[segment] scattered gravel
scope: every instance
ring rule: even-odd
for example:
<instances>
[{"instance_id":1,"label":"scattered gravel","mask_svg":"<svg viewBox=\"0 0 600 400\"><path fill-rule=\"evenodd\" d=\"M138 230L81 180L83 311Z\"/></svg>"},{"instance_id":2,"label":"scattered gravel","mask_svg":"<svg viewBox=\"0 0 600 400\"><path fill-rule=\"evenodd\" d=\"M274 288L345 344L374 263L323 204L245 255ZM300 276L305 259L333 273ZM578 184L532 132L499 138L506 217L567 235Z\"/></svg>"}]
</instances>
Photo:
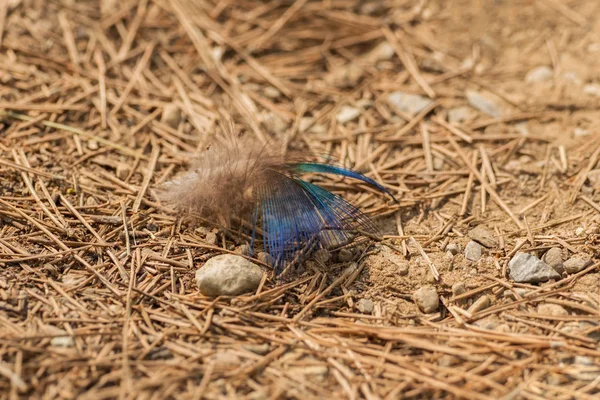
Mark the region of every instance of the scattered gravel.
<instances>
[{"instance_id":1,"label":"scattered gravel","mask_svg":"<svg viewBox=\"0 0 600 400\"><path fill-rule=\"evenodd\" d=\"M210 296L218 296L223 295L234 296L253 291L257 289L262 279L263 273L259 266L240 256L228 254L223 254L210 259L196 272L195 277L199 290L203 295Z\"/></svg>"},{"instance_id":2,"label":"scattered gravel","mask_svg":"<svg viewBox=\"0 0 600 400\"><path fill-rule=\"evenodd\" d=\"M484 246L488 248L496 248L499 244L493 233L488 230L482 225L478 225L478 226L472 229L468 232L468 236L475 241Z\"/></svg>"},{"instance_id":3,"label":"scattered gravel","mask_svg":"<svg viewBox=\"0 0 600 400\"><path fill-rule=\"evenodd\" d=\"M462 282L456 282L452 287L452 292L453 296L458 296L463 294L467 292L466 287L464 283Z\"/></svg>"},{"instance_id":4,"label":"scattered gravel","mask_svg":"<svg viewBox=\"0 0 600 400\"><path fill-rule=\"evenodd\" d=\"M372 300L370 299L360 299L357 304L357 308L359 312L366 314L370 314L372 313L374 308L374 304Z\"/></svg>"},{"instance_id":5,"label":"scattered gravel","mask_svg":"<svg viewBox=\"0 0 600 400\"><path fill-rule=\"evenodd\" d=\"M553 76L553 71L550 67L546 66L540 66L535 68L534 68L528 72L525 78L525 82L541 82L551 80Z\"/></svg>"},{"instance_id":6,"label":"scattered gravel","mask_svg":"<svg viewBox=\"0 0 600 400\"><path fill-rule=\"evenodd\" d=\"M176 104L172 103L168 103L164 106L161 117L161 122L175 129L177 128L180 122L181 116L181 112L179 108Z\"/></svg>"},{"instance_id":7,"label":"scattered gravel","mask_svg":"<svg viewBox=\"0 0 600 400\"><path fill-rule=\"evenodd\" d=\"M562 248L555 247L550 249L546 252L542 258L542 260L560 274L564 272L562 252Z\"/></svg>"},{"instance_id":8,"label":"scattered gravel","mask_svg":"<svg viewBox=\"0 0 600 400\"><path fill-rule=\"evenodd\" d=\"M547 264L533 255L527 253L519 252L509 261L510 272L510 276L516 283L535 283L544 282L553 279L560 279L560 274Z\"/></svg>"},{"instance_id":9,"label":"scattered gravel","mask_svg":"<svg viewBox=\"0 0 600 400\"><path fill-rule=\"evenodd\" d=\"M465 250L465 258L468 260L473 261L477 261L481 258L483 249L481 245L475 241L471 241L466 245Z\"/></svg>"},{"instance_id":10,"label":"scattered gravel","mask_svg":"<svg viewBox=\"0 0 600 400\"><path fill-rule=\"evenodd\" d=\"M431 286L424 286L417 290L414 294L414 300L417 305L422 312L427 313L432 313L437 311L439 307L439 299L438 294L435 288Z\"/></svg>"},{"instance_id":11,"label":"scattered gravel","mask_svg":"<svg viewBox=\"0 0 600 400\"><path fill-rule=\"evenodd\" d=\"M446 250L452 254L453 255L457 255L460 251L460 247L458 244L454 243L451 243L446 246Z\"/></svg>"},{"instance_id":12,"label":"scattered gravel","mask_svg":"<svg viewBox=\"0 0 600 400\"><path fill-rule=\"evenodd\" d=\"M432 100L426 97L397 91L392 93L388 95L388 100L390 104L402 112L410 115L414 115L424 109L432 103Z\"/></svg>"},{"instance_id":13,"label":"scattered gravel","mask_svg":"<svg viewBox=\"0 0 600 400\"><path fill-rule=\"evenodd\" d=\"M343 106L339 111L336 117L337 121L342 124L349 122L357 118L361 114L361 110L357 108L349 106Z\"/></svg>"},{"instance_id":14,"label":"scattered gravel","mask_svg":"<svg viewBox=\"0 0 600 400\"><path fill-rule=\"evenodd\" d=\"M590 259L581 257L575 256L564 262L563 266L565 271L570 274L573 274L581 271L589 265L590 265Z\"/></svg>"},{"instance_id":15,"label":"scattered gravel","mask_svg":"<svg viewBox=\"0 0 600 400\"><path fill-rule=\"evenodd\" d=\"M496 103L479 92L470 90L469 89L466 93L467 99L470 105L482 112L492 117L497 118L502 115L502 111Z\"/></svg>"}]
</instances>

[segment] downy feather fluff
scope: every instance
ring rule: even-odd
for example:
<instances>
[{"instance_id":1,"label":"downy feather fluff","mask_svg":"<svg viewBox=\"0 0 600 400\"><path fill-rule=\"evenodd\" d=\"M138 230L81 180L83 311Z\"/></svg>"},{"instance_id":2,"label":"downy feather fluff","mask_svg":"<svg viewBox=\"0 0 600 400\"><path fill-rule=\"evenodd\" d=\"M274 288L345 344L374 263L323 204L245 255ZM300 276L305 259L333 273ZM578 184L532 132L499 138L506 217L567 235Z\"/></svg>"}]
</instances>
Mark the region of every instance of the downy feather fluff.
<instances>
[{"instance_id":1,"label":"downy feather fluff","mask_svg":"<svg viewBox=\"0 0 600 400\"><path fill-rule=\"evenodd\" d=\"M165 186L162 198L181 210L199 214L207 218L216 217L221 224L230 225L234 218L244 220L251 225L253 242L260 227L265 252L272 257L276 274L281 271L282 267L301 252L321 247L328 248L351 241L358 230L376 234L377 229L366 215L341 197L301 178L302 174L315 173L334 174L359 180L394 198L387 189L375 181L357 172L333 165L306 161L304 157L292 156L284 157L266 146L235 142L217 143L201 154L191 169Z\"/></svg>"}]
</instances>

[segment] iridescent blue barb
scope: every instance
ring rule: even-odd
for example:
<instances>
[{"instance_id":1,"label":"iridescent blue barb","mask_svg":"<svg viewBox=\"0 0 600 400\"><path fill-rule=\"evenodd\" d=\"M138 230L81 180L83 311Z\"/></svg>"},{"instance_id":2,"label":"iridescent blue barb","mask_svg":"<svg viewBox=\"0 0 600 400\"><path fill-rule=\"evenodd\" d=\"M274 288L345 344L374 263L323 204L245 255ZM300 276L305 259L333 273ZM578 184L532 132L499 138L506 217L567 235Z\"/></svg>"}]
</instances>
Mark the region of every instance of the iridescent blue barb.
<instances>
[{"instance_id":1,"label":"iridescent blue barb","mask_svg":"<svg viewBox=\"0 0 600 400\"><path fill-rule=\"evenodd\" d=\"M360 231L377 234L377 229L369 218L358 209L341 197L332 193L327 190L299 178L298 173L322 173L335 174L360 180L391 196L395 200L390 191L372 179L354 171L332 165L315 163L287 163L287 168L282 171L273 170L268 172L266 178L257 187L257 200L253 233L254 238L259 218L264 235L264 250L274 259L275 273L280 273L284 265L302 252L306 252L311 243L319 247L328 248L349 242Z\"/></svg>"}]
</instances>

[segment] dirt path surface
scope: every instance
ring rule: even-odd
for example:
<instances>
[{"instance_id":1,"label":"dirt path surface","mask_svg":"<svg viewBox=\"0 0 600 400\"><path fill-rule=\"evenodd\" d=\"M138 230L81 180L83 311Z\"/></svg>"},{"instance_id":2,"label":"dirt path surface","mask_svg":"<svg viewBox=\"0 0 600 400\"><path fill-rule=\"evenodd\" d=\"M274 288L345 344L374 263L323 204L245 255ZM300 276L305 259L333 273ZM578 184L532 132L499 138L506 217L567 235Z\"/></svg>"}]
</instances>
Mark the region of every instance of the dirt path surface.
<instances>
[{"instance_id":1,"label":"dirt path surface","mask_svg":"<svg viewBox=\"0 0 600 400\"><path fill-rule=\"evenodd\" d=\"M32 398L381 399L592 399L600 397L600 282L598 242L600 232L600 11L598 1L525 0L521 1L242 1L57 1L9 0L0 4L0 399ZM279 284L268 274L254 294L215 298L202 296L194 279L195 271L214 255L239 251L242 244L209 224L191 224L158 199L157 190L186 167L192 156L208 146L230 116L238 134L259 141L280 141L312 154L326 155L377 180L397 195L399 204L346 180L314 178L361 208L381 226L384 238L310 260Z\"/></svg>"}]
</instances>

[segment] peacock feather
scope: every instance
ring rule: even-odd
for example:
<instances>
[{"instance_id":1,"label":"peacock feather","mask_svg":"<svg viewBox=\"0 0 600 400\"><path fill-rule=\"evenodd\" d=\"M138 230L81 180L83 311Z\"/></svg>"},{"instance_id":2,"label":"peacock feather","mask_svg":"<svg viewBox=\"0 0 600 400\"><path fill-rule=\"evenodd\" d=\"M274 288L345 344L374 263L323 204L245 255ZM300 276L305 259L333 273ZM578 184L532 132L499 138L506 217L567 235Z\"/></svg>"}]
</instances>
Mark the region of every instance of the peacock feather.
<instances>
[{"instance_id":1,"label":"peacock feather","mask_svg":"<svg viewBox=\"0 0 600 400\"><path fill-rule=\"evenodd\" d=\"M264 250L273 260L275 272L279 273L285 265L300 254L309 255L312 249L329 248L350 242L359 231L377 234L377 229L369 217L340 196L301 178L305 173L334 174L364 182L395 200L391 192L373 179L350 169L324 163L307 162L298 156L284 157L263 147L256 147L250 144L219 144L204 152L191 170L166 185L162 198L188 211L218 218L222 224L231 224L233 219L240 219L248 222L252 230L252 242L261 231Z\"/></svg>"}]
</instances>

